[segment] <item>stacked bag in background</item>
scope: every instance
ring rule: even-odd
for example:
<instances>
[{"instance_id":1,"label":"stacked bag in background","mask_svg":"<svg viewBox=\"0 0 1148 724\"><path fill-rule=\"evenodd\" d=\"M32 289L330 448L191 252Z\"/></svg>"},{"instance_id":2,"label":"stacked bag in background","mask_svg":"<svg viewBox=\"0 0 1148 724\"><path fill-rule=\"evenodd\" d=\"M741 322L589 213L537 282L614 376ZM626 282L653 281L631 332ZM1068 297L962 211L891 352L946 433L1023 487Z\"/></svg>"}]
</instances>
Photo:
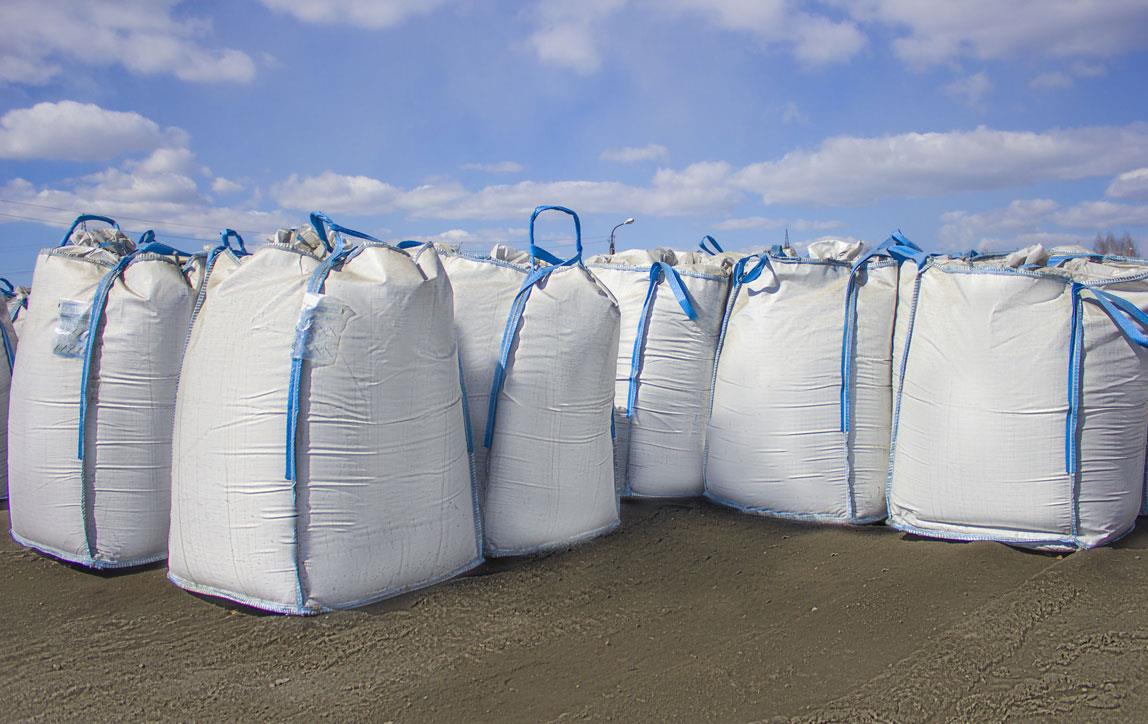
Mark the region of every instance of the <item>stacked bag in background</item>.
<instances>
[{"instance_id":1,"label":"stacked bag in background","mask_svg":"<svg viewBox=\"0 0 1148 724\"><path fill-rule=\"evenodd\" d=\"M454 322L465 389L470 433L473 439L475 474L480 494L486 490L488 450L483 441L489 412L491 387L500 358L500 348L508 318L523 281L531 271L529 252L519 251L498 243L486 257L466 254L450 247L440 246L441 261L451 282L454 302Z\"/></svg>"},{"instance_id":2,"label":"stacked bag in background","mask_svg":"<svg viewBox=\"0 0 1148 724\"><path fill-rule=\"evenodd\" d=\"M18 340L18 335L14 327L13 321L26 305L26 287L22 298L18 298L19 291L6 279L0 278L0 293L7 301L10 314L0 314L0 358L0 423L0 501L8 498L7 474L8 470L8 432L9 400Z\"/></svg>"},{"instance_id":3,"label":"stacked bag in background","mask_svg":"<svg viewBox=\"0 0 1148 724\"><path fill-rule=\"evenodd\" d=\"M928 258L906 266L912 285L903 285L899 311L899 357L888 493L890 525L906 532L960 540L992 540L1042 549L1067 550L1106 544L1132 529L1141 506L1148 421L1148 349L1148 264L1142 261L1075 253L1051 255L1036 245L1009 255Z\"/></svg>"},{"instance_id":4,"label":"stacked bag in background","mask_svg":"<svg viewBox=\"0 0 1148 724\"><path fill-rule=\"evenodd\" d=\"M357 606L450 578L481 562L480 527L470 461L453 320L451 287L433 245L406 250L335 224L321 214L313 214L313 229L284 230L211 288L190 332L177 408L169 578L183 588L278 612L304 614Z\"/></svg>"},{"instance_id":5,"label":"stacked bag in background","mask_svg":"<svg viewBox=\"0 0 1148 724\"><path fill-rule=\"evenodd\" d=\"M28 306L31 292L30 287L20 286L15 286L8 280L0 277L0 295L5 303L8 319L18 336L22 321L22 316Z\"/></svg>"},{"instance_id":6,"label":"stacked bag in background","mask_svg":"<svg viewBox=\"0 0 1148 724\"><path fill-rule=\"evenodd\" d=\"M770 252L741 259L736 266L713 378L713 405L706 441L706 495L715 501L755 513L815 521L859 524L880 521L885 517L884 488L890 424L892 341L898 289L899 241L893 240L864 255L861 242L827 241L811 244L808 258Z\"/></svg>"},{"instance_id":7,"label":"stacked bag in background","mask_svg":"<svg viewBox=\"0 0 1148 724\"><path fill-rule=\"evenodd\" d=\"M486 453L480 472L485 550L489 556L523 555L554 549L592 538L616 528L620 521L614 481L611 424L614 364L619 330L618 304L582 262L580 219L565 207L540 206L531 215L529 255L516 255L498 247L491 257L448 256L445 262L455 293L455 318L467 379L470 413ZM577 248L572 258L560 259L534 244L535 219L545 211L560 211L574 218Z\"/></svg>"},{"instance_id":8,"label":"stacked bag in background","mask_svg":"<svg viewBox=\"0 0 1148 724\"><path fill-rule=\"evenodd\" d=\"M180 252L156 241L150 231L136 244L122 234L111 218L84 215L77 219L58 247L40 252L33 277L37 301L24 313L22 363L16 366L11 388L8 462L12 534L18 542L64 560L95 568L130 567L166 558L171 464L171 430L182 348L192 303L192 292L180 269ZM113 228L81 229L80 225L95 221L109 223Z\"/></svg>"},{"instance_id":9,"label":"stacked bag in background","mask_svg":"<svg viewBox=\"0 0 1148 724\"><path fill-rule=\"evenodd\" d=\"M615 476L624 496L686 497L703 494L703 458L714 358L729 290L730 265L713 257L699 258L692 253L658 249L651 251L635 250L591 257L586 265L618 301L621 317L614 396L616 438L615 453Z\"/></svg>"}]
</instances>

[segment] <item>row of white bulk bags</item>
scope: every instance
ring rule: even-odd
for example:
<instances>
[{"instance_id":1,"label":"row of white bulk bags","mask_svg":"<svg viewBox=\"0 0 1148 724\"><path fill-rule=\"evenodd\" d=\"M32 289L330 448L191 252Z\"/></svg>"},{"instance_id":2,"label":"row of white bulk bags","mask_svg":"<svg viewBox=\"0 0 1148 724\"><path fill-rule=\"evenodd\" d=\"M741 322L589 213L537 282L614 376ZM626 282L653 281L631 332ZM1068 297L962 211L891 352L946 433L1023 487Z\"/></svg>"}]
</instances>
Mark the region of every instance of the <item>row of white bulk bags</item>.
<instances>
[{"instance_id":1,"label":"row of white bulk bags","mask_svg":"<svg viewBox=\"0 0 1148 724\"><path fill-rule=\"evenodd\" d=\"M684 497L704 493L703 458L714 359L730 283L730 265L710 256L659 249L652 251L635 250L591 257L586 265L618 301L621 321L614 392L616 441L615 448L615 480L626 496Z\"/></svg>"},{"instance_id":2,"label":"row of white bulk bags","mask_svg":"<svg viewBox=\"0 0 1148 724\"><path fill-rule=\"evenodd\" d=\"M857 524L881 521L885 516L884 487L890 431L892 340L897 299L899 244L893 239L866 255L860 242L828 241L811 243L808 257L801 258L784 253L751 256L737 262L714 373L712 410L706 440L706 497L748 512L796 519Z\"/></svg>"},{"instance_id":3,"label":"row of white bulk bags","mask_svg":"<svg viewBox=\"0 0 1148 724\"><path fill-rule=\"evenodd\" d=\"M445 261L455 292L455 315L475 434L486 449L481 471L485 552L491 556L525 555L567 546L613 530L620 522L613 472L611 426L614 363L619 335L619 311L612 296L583 264L580 221L574 211L558 206L539 206L530 217L530 254L521 256L497 247L491 257L448 256ZM555 257L534 244L535 220L543 211L563 211L575 220L576 253L566 260Z\"/></svg>"},{"instance_id":4,"label":"row of white bulk bags","mask_svg":"<svg viewBox=\"0 0 1148 724\"><path fill-rule=\"evenodd\" d=\"M129 567L166 558L171 461L171 432L177 383L192 294L179 266L179 251L155 242L150 231L135 245L117 229L77 229L78 224L91 221L115 222L104 217L80 216L59 247L40 252L33 277L37 300L27 309L20 358L12 381L9 434L9 477L12 535L18 542L64 560L95 568Z\"/></svg>"},{"instance_id":5,"label":"row of white bulk bags","mask_svg":"<svg viewBox=\"0 0 1148 724\"><path fill-rule=\"evenodd\" d=\"M1132 528L1141 505L1148 420L1148 314L1148 267L1142 262L1106 259L1053 259L1037 246L1007 256L923 259L901 301L902 329L888 489L890 524L903 531L957 540L992 540L1041 549L1064 550L1097 546L1114 540Z\"/></svg>"},{"instance_id":6,"label":"row of white bulk bags","mask_svg":"<svg viewBox=\"0 0 1148 724\"><path fill-rule=\"evenodd\" d=\"M8 498L7 472L8 444L8 416L10 392L18 341L18 336L11 318L6 314L0 314L0 361L0 501ZM0 279L7 284L6 293L10 293L9 304L13 303L16 292L6 280ZM18 302L13 311L17 313L23 309ZM0 287L0 293L5 293L4 289Z\"/></svg>"},{"instance_id":7,"label":"row of white bulk bags","mask_svg":"<svg viewBox=\"0 0 1148 724\"><path fill-rule=\"evenodd\" d=\"M169 578L180 587L277 612L303 614L357 606L450 578L481 562L480 528L469 453L453 321L451 287L432 245L405 250L337 225L315 213L312 229L283 231L212 286L192 328L184 361L175 428Z\"/></svg>"}]
</instances>

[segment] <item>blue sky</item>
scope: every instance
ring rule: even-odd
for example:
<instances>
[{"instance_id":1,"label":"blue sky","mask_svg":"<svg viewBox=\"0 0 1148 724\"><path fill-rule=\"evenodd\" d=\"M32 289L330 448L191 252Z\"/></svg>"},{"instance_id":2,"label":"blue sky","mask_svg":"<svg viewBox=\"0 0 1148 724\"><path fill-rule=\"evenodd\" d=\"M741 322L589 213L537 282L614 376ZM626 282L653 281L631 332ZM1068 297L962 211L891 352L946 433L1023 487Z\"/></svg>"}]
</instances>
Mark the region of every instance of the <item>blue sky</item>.
<instances>
[{"instance_id":1,"label":"blue sky","mask_svg":"<svg viewBox=\"0 0 1148 724\"><path fill-rule=\"evenodd\" d=\"M4 0L0 17L9 37L0 51L0 274L26 283L38 249L56 242L63 226L79 211L110 214L134 232L153 227L174 244L194 249L226 224L255 240L278 226L300 224L312 208L386 238L437 238L483 249L494 242L524 243L529 210L538 203L568 204L583 215L587 251L603 251L611 226L630 215L638 222L619 231L619 245L692 247L707 232L732 249L780 242L786 228L797 243L829 235L878 242L897 227L930 250L1088 242L1098 232L1127 232L1148 243L1148 0L985 0L831 0L803 3L780 0L613 0L493 2L470 0L235 0L228 2ZM566 226L553 219L540 231L560 250L570 248Z\"/></svg>"}]
</instances>

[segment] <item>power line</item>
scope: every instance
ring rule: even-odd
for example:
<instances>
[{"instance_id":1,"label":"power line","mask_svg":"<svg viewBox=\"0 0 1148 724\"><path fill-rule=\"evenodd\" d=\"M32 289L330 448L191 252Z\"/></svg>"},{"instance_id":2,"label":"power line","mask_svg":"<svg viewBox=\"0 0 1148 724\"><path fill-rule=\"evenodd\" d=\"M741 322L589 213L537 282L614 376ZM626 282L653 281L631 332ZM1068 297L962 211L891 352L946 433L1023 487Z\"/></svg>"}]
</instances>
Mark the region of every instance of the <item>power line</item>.
<instances>
[{"instance_id":1,"label":"power line","mask_svg":"<svg viewBox=\"0 0 1148 724\"><path fill-rule=\"evenodd\" d=\"M17 220L49 225L57 223L56 220L30 216L12 214L0 212L0 216ZM215 240L176 234L164 232L161 236L169 238L208 243L214 243ZM135 232L141 230L133 229L128 230Z\"/></svg>"},{"instance_id":2,"label":"power line","mask_svg":"<svg viewBox=\"0 0 1148 724\"><path fill-rule=\"evenodd\" d=\"M162 227L178 226L193 229L199 229L216 232L220 231L220 228L206 225L189 224L182 222L171 222L117 214L116 218ZM0 198L0 203L12 204L62 212L71 214L75 213L75 209L64 208L41 204ZM239 230L255 234L264 230L244 229Z\"/></svg>"},{"instance_id":3,"label":"power line","mask_svg":"<svg viewBox=\"0 0 1148 724\"><path fill-rule=\"evenodd\" d=\"M181 222L171 222L117 214L115 218L144 223L151 227L166 228L174 226L218 232L220 228L204 225L189 224ZM75 209L71 209L36 203L0 198L0 203L25 206L71 214L75 214ZM61 223L58 219L53 219L23 215L11 214L0 212L0 216L25 221L50 225L57 225ZM211 243L212 239L169 233L165 232L163 235L171 238ZM583 238L583 245L593 245L608 241L608 236ZM574 246L574 239L564 240L553 240L549 242L552 246L559 247ZM236 230L253 235L264 233L265 229L257 230L248 228Z\"/></svg>"}]
</instances>

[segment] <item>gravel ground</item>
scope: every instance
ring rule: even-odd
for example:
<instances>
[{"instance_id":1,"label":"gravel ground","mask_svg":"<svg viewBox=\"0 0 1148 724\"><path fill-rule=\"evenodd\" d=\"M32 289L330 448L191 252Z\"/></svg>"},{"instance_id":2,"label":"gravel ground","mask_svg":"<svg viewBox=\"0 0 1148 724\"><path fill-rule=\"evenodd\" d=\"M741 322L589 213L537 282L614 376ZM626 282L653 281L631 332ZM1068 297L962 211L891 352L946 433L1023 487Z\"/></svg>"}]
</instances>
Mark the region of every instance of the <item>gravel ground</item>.
<instances>
[{"instance_id":1,"label":"gravel ground","mask_svg":"<svg viewBox=\"0 0 1148 724\"><path fill-rule=\"evenodd\" d=\"M700 502L624 504L625 526L614 535L558 555L488 564L475 575L364 609L307 619L262 615L184 593L166 582L163 567L110 575L89 573L25 551L9 540L0 543L0 611L5 624L0 717L11 720L244 719L422 721L746 721L775 719L821 721L1148 720L1148 570L1148 526L1113 547L1061 557L1024 552L989 543L957 544L915 539L878 526L856 529L820 527L745 516Z\"/></svg>"}]
</instances>

